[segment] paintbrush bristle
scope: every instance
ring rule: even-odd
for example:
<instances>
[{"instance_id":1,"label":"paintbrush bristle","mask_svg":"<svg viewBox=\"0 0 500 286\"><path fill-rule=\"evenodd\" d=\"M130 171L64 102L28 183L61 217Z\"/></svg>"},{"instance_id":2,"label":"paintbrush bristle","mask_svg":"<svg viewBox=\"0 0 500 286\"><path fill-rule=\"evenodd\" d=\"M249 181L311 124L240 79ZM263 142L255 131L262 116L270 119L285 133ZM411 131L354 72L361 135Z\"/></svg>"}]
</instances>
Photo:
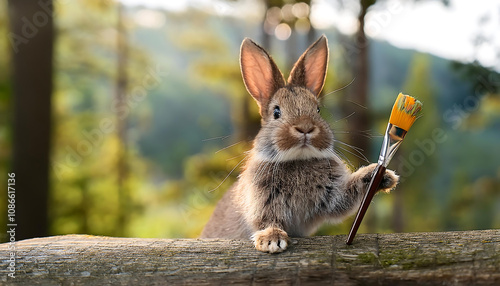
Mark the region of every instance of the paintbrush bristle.
<instances>
[{"instance_id":1,"label":"paintbrush bristle","mask_svg":"<svg viewBox=\"0 0 500 286\"><path fill-rule=\"evenodd\" d=\"M417 117L419 117L421 113L422 109L422 103L411 96L400 93L399 94L393 107L389 121L390 123L399 127L407 131L410 129Z\"/></svg>"}]
</instances>

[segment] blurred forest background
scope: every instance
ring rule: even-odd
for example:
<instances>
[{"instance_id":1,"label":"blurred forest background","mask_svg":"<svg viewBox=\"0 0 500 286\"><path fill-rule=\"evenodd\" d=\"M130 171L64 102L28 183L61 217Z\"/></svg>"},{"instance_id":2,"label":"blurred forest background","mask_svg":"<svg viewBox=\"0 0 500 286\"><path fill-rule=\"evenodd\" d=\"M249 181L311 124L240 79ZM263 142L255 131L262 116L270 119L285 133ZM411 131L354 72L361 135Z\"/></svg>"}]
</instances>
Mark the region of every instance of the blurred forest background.
<instances>
[{"instance_id":1,"label":"blurred forest background","mask_svg":"<svg viewBox=\"0 0 500 286\"><path fill-rule=\"evenodd\" d=\"M415 9L432 2L452 14L458 1L392 0L327 1L259 0L177 1L179 6L161 8L160 1L73 0L69 1L11 1L0 2L0 175L0 181L6 186L8 172L16 172L16 217L18 224L17 238L74 233L138 237L197 237L211 214L217 201L236 179L244 152L249 150L260 123L257 107L244 88L239 69L239 45L244 37L250 37L268 49L286 75L305 48L322 34L327 35L331 52L322 113L338 139L357 148L339 144L336 148L353 168L376 162L382 137L393 102L400 90L424 101L424 115L415 124L398 154L388 166L401 174L402 182L393 194L381 194L376 197L361 228L361 232L437 231L500 228L500 43L497 35L500 28L500 1L484 1L484 14L475 25L475 36L468 38L474 50L470 58L451 59L407 48L403 49L376 37L376 31L390 28L398 11ZM346 234L352 222L352 218L339 225L324 225L317 234ZM442 23L449 30L439 39L421 39L437 45L461 32L454 23ZM1 229L7 226L6 190L0 200ZM327 11L336 11L336 21L324 23ZM494 54L486 60L481 58L486 49ZM351 29L345 29L346 15L350 15ZM426 18L408 25L424 25ZM7 240L6 232L2 231L2 242Z\"/></svg>"}]
</instances>

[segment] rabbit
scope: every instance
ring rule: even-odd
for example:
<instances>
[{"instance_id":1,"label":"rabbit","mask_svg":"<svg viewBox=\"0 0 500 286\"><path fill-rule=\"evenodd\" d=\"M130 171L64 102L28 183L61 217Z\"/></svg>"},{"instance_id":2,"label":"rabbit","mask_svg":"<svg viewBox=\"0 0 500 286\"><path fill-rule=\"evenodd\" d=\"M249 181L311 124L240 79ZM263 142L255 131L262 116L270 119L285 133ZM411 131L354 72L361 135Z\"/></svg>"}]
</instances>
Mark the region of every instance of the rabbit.
<instances>
[{"instance_id":1,"label":"rabbit","mask_svg":"<svg viewBox=\"0 0 500 286\"><path fill-rule=\"evenodd\" d=\"M352 172L343 160L338 157L334 151L334 136L329 126L321 117L319 111L319 97L325 81L329 54L327 38L323 35L305 51L294 65L287 82L273 60L265 50L248 38L243 39L240 52L240 64L243 80L247 90L258 104L261 117L261 128L254 141L237 182L226 192L218 203L209 221L201 233L202 238L252 239L256 249L263 252L276 253L284 251L290 243L289 237L302 237L310 235L325 221L340 222L358 209L377 164L370 164ZM393 170L387 170L379 190L389 191L397 185L399 178Z\"/></svg>"}]
</instances>

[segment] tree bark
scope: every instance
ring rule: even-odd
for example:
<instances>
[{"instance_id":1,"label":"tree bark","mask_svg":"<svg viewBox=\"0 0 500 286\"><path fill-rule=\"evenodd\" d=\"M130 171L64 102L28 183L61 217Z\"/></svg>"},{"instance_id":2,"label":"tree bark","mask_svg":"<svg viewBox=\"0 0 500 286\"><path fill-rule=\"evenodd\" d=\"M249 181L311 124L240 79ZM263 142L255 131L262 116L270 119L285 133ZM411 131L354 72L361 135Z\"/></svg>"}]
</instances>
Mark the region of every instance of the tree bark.
<instances>
[{"instance_id":1,"label":"tree bark","mask_svg":"<svg viewBox=\"0 0 500 286\"><path fill-rule=\"evenodd\" d=\"M354 55L352 59L352 68L355 79L349 98L344 104L344 114L349 117L348 121L348 125L351 135L350 144L360 149L363 156L371 161L371 148L370 136L371 125L368 107L369 81L369 41L364 31L366 14L370 6L374 4L376 0L360 0L360 11L358 15L358 19L359 27L354 37L354 44L353 51ZM376 220L373 212L368 212L365 219L368 232L375 232L376 228ZM356 154L357 159L353 159L358 162L358 166L368 163L363 161L363 158ZM357 153L355 150L353 153Z\"/></svg>"},{"instance_id":2,"label":"tree bark","mask_svg":"<svg viewBox=\"0 0 500 286\"><path fill-rule=\"evenodd\" d=\"M351 247L345 244L346 235L293 239L290 248L281 254L269 254L256 251L249 240L155 239L98 237L82 235L59 236L26 240L16 243L16 278L9 277L5 274L9 261L3 257L0 264L3 274L0 279L2 285L73 285L96 284L145 285L155 284L168 285L268 285L272 284L289 285L344 285L365 284L376 285L500 285L500 230L433 233L373 234L358 235ZM9 255L9 243L0 244L0 253Z\"/></svg>"},{"instance_id":3,"label":"tree bark","mask_svg":"<svg viewBox=\"0 0 500 286\"><path fill-rule=\"evenodd\" d=\"M53 44L53 6L51 0L40 1L24 0L9 0L8 4L10 23L10 30L9 37L12 48L12 63L13 105L14 114L13 123L13 153L12 170L15 174L15 183L14 187L16 191L16 213L15 220L9 222L18 225L16 229L16 238L21 239L48 235L48 218L47 211L49 183L49 171L51 124L52 68Z\"/></svg>"},{"instance_id":4,"label":"tree bark","mask_svg":"<svg viewBox=\"0 0 500 286\"><path fill-rule=\"evenodd\" d=\"M349 128L356 136L352 136L351 144L363 150L363 154L370 159L370 143L366 135L369 134L370 126L369 116L367 108L368 104L369 80L369 60L368 56L369 50L369 41L366 36L364 29L365 23L365 18L368 8L375 3L372 1L360 0L361 8L358 17L359 27L354 37L354 44L350 51L352 63L352 68L355 79L352 85L352 90L348 102L345 103L345 115L348 116L353 113L355 114L349 118Z\"/></svg>"}]
</instances>

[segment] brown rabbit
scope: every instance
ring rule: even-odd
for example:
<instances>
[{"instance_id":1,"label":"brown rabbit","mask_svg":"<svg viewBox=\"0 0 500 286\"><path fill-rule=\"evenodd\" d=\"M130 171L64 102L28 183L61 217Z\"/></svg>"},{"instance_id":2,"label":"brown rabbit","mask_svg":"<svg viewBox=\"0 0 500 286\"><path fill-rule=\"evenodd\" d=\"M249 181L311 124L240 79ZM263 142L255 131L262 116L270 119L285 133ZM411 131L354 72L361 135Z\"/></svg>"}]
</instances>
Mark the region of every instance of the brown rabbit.
<instances>
[{"instance_id":1,"label":"brown rabbit","mask_svg":"<svg viewBox=\"0 0 500 286\"><path fill-rule=\"evenodd\" d=\"M366 191L376 164L363 167L352 173L341 159L334 153L334 138L329 126L319 115L319 96L324 84L328 61L328 46L326 37L322 36L309 47L299 59L293 68L287 82L274 62L265 50L248 38L243 41L241 47L240 62L243 79L247 89L259 105L262 118L262 127L254 141L253 149L249 153L244 169L238 180L219 202L211 218L201 234L201 238L211 238L252 239L258 250L271 253L283 252L290 242L289 236L301 237L312 234L321 223L327 220L339 222L356 211ZM389 190L395 187L399 179L393 171L387 170L380 189Z\"/></svg>"}]
</instances>

